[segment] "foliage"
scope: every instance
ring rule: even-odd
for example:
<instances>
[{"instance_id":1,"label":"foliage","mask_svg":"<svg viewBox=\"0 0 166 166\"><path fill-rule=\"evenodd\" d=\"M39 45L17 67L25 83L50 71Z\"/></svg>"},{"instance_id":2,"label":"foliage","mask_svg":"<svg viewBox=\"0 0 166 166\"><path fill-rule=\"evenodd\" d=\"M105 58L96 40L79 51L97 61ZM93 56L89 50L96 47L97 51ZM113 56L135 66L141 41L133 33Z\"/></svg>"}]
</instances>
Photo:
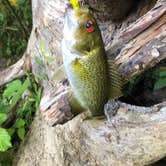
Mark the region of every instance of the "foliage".
<instances>
[{"instance_id":1,"label":"foliage","mask_svg":"<svg viewBox=\"0 0 166 166\"><path fill-rule=\"evenodd\" d=\"M1 124L6 121L8 117L6 113L0 113L0 124Z\"/></svg>"},{"instance_id":2,"label":"foliage","mask_svg":"<svg viewBox=\"0 0 166 166\"><path fill-rule=\"evenodd\" d=\"M31 122L35 111L38 107L40 100L41 90L36 83L31 75L27 74L26 78L22 79L18 79L13 81L4 87L0 87L0 165L4 166L11 165L11 161L12 157L15 152L15 148L18 144L24 137L29 128ZM27 43L30 33L32 25L31 2L30 0L0 0L0 60L3 59L7 61L4 63L1 62L0 67L9 65L21 57L24 52L26 48ZM11 121L10 117L14 112L14 117ZM6 149L11 148L8 150Z\"/></svg>"},{"instance_id":3,"label":"foliage","mask_svg":"<svg viewBox=\"0 0 166 166\"><path fill-rule=\"evenodd\" d=\"M8 84L7 85L7 86L2 96L3 98L1 104L2 108L3 107L1 110L2 112L6 112L11 109L16 105L24 91L30 86L30 81L28 77L24 82L23 85L21 81L22 80L16 80ZM4 107L4 111L3 109Z\"/></svg>"},{"instance_id":4,"label":"foliage","mask_svg":"<svg viewBox=\"0 0 166 166\"><path fill-rule=\"evenodd\" d=\"M8 134L7 130L3 129L5 128L0 128L0 150L1 152L5 151L12 146L11 144L11 140L10 142L11 138L9 134Z\"/></svg>"},{"instance_id":5,"label":"foliage","mask_svg":"<svg viewBox=\"0 0 166 166\"><path fill-rule=\"evenodd\" d=\"M33 77L29 74L27 73L26 79L22 80L17 79L6 85L6 87L2 94L0 98L0 122L1 126L0 131L0 152L5 151L9 148L11 147L12 141L12 140L16 140L16 137L19 140L23 140L25 136L26 131L28 131L29 127L30 124L33 118L33 115L37 108L38 108L40 101L41 92L41 88L37 86L36 82L35 82ZM7 125L8 127L5 126L5 122L8 121L8 117L11 112L16 112L16 117L14 121L14 122L9 125Z\"/></svg>"},{"instance_id":6,"label":"foliage","mask_svg":"<svg viewBox=\"0 0 166 166\"><path fill-rule=\"evenodd\" d=\"M123 101L135 104L142 105L147 105L147 106L151 103L143 103L143 101L138 101L137 98L142 94L146 92L151 91L151 92L156 91L162 88L165 88L166 86L166 68L165 66L166 62L164 61L156 67L149 70L138 76L132 80L125 86L124 91L125 97L122 98Z\"/></svg>"},{"instance_id":7,"label":"foliage","mask_svg":"<svg viewBox=\"0 0 166 166\"><path fill-rule=\"evenodd\" d=\"M8 59L7 64L8 65L10 64L13 59L19 59L19 58L24 52L25 51L29 35L31 30L32 22L31 5L31 1L29 0L0 0L0 49L0 58L5 57L3 58ZM13 57L12 60L8 57Z\"/></svg>"},{"instance_id":8,"label":"foliage","mask_svg":"<svg viewBox=\"0 0 166 166\"><path fill-rule=\"evenodd\" d=\"M10 143L11 138L7 131L5 130L6 129L0 128L0 151L5 151L9 148L11 147L11 141ZM1 124L7 120L7 115L4 113L0 113L0 124Z\"/></svg>"}]
</instances>

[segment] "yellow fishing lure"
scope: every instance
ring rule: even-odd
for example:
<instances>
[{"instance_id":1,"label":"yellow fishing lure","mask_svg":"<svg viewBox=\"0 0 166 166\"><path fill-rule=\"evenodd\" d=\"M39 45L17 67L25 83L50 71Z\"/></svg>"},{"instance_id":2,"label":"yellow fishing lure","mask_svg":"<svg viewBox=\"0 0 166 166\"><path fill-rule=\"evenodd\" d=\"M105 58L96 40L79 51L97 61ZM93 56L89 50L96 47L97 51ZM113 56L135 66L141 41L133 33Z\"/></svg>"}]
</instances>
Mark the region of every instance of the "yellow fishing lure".
<instances>
[{"instance_id":1,"label":"yellow fishing lure","mask_svg":"<svg viewBox=\"0 0 166 166\"><path fill-rule=\"evenodd\" d=\"M70 0L70 2L72 5L74 10L79 9L79 4L77 0Z\"/></svg>"}]
</instances>

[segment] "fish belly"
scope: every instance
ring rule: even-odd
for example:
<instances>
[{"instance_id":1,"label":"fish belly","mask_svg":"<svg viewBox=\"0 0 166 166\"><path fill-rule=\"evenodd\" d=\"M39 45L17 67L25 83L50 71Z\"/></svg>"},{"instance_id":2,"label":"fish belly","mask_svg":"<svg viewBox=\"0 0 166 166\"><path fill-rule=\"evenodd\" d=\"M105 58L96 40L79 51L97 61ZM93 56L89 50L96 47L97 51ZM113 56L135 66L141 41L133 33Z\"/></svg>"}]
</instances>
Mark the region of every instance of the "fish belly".
<instances>
[{"instance_id":1,"label":"fish belly","mask_svg":"<svg viewBox=\"0 0 166 166\"><path fill-rule=\"evenodd\" d=\"M69 81L72 88L72 90L76 98L83 108L90 110L93 116L101 115L103 112L103 107L107 100L107 93L108 89L107 86L108 82L107 80L106 63L104 57L100 56L91 56L87 58L77 59L71 63L66 66L66 69Z\"/></svg>"}]
</instances>

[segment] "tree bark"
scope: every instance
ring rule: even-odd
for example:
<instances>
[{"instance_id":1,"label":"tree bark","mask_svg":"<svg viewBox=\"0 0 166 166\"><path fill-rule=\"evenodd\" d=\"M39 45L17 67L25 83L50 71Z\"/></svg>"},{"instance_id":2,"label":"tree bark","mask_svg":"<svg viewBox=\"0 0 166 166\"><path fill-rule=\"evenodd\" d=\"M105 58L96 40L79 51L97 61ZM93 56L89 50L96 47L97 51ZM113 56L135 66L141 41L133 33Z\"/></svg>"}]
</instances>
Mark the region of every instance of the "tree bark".
<instances>
[{"instance_id":1,"label":"tree bark","mask_svg":"<svg viewBox=\"0 0 166 166\"><path fill-rule=\"evenodd\" d=\"M63 122L63 117L67 120L73 116L64 113L71 109L66 96L70 89L69 85L63 83L61 79L60 83L55 76L56 71L63 65L61 53L61 40L63 36L62 32L65 13L68 1L64 0L32 0L33 23L33 27L26 52L22 59L11 67L1 72L0 85L4 84L15 78L22 76L26 70L31 70L38 79L43 87L43 94L40 105L40 110L38 110L30 130L21 146L13 162L14 166L19 166L38 165L42 166L46 165L51 166L55 165L60 166L75 165L98 165L102 166L111 165L115 166L136 165L145 165L150 164L160 159L166 155L166 102L150 107L132 107L129 105L121 104L117 114L112 120L112 125L106 125L106 118L96 119L98 118L86 119L87 115L84 112L63 125L50 126ZM111 5L106 5L109 1L90 0L88 2L92 9L101 30L107 53L112 55L120 66L121 72L123 77L128 80L159 63L162 60L166 58L166 6L165 1L161 0L156 1L141 1L136 9L131 12L128 17L119 16L119 13L111 14ZM57 117L58 111L62 109L65 110L62 117ZM42 66L36 61L37 57L41 59L44 65ZM52 62L47 61L46 55L52 57ZM124 19L117 23L117 18ZM98 6L102 6L100 10L97 10Z\"/></svg>"}]
</instances>

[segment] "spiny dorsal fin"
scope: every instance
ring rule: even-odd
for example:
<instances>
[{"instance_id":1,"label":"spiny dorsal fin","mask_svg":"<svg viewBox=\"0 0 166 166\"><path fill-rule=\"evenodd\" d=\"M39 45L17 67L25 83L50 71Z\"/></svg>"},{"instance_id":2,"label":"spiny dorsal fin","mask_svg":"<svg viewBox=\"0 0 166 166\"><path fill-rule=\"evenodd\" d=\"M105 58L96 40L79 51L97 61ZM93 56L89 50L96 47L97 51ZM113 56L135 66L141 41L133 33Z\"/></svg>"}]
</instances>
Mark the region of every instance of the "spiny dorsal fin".
<instances>
[{"instance_id":1,"label":"spiny dorsal fin","mask_svg":"<svg viewBox=\"0 0 166 166\"><path fill-rule=\"evenodd\" d=\"M109 98L111 99L115 99L123 95L122 90L123 84L122 77L120 73L119 66L114 60L109 57L108 61L107 59L108 67L108 71L110 83L109 84Z\"/></svg>"}]
</instances>

